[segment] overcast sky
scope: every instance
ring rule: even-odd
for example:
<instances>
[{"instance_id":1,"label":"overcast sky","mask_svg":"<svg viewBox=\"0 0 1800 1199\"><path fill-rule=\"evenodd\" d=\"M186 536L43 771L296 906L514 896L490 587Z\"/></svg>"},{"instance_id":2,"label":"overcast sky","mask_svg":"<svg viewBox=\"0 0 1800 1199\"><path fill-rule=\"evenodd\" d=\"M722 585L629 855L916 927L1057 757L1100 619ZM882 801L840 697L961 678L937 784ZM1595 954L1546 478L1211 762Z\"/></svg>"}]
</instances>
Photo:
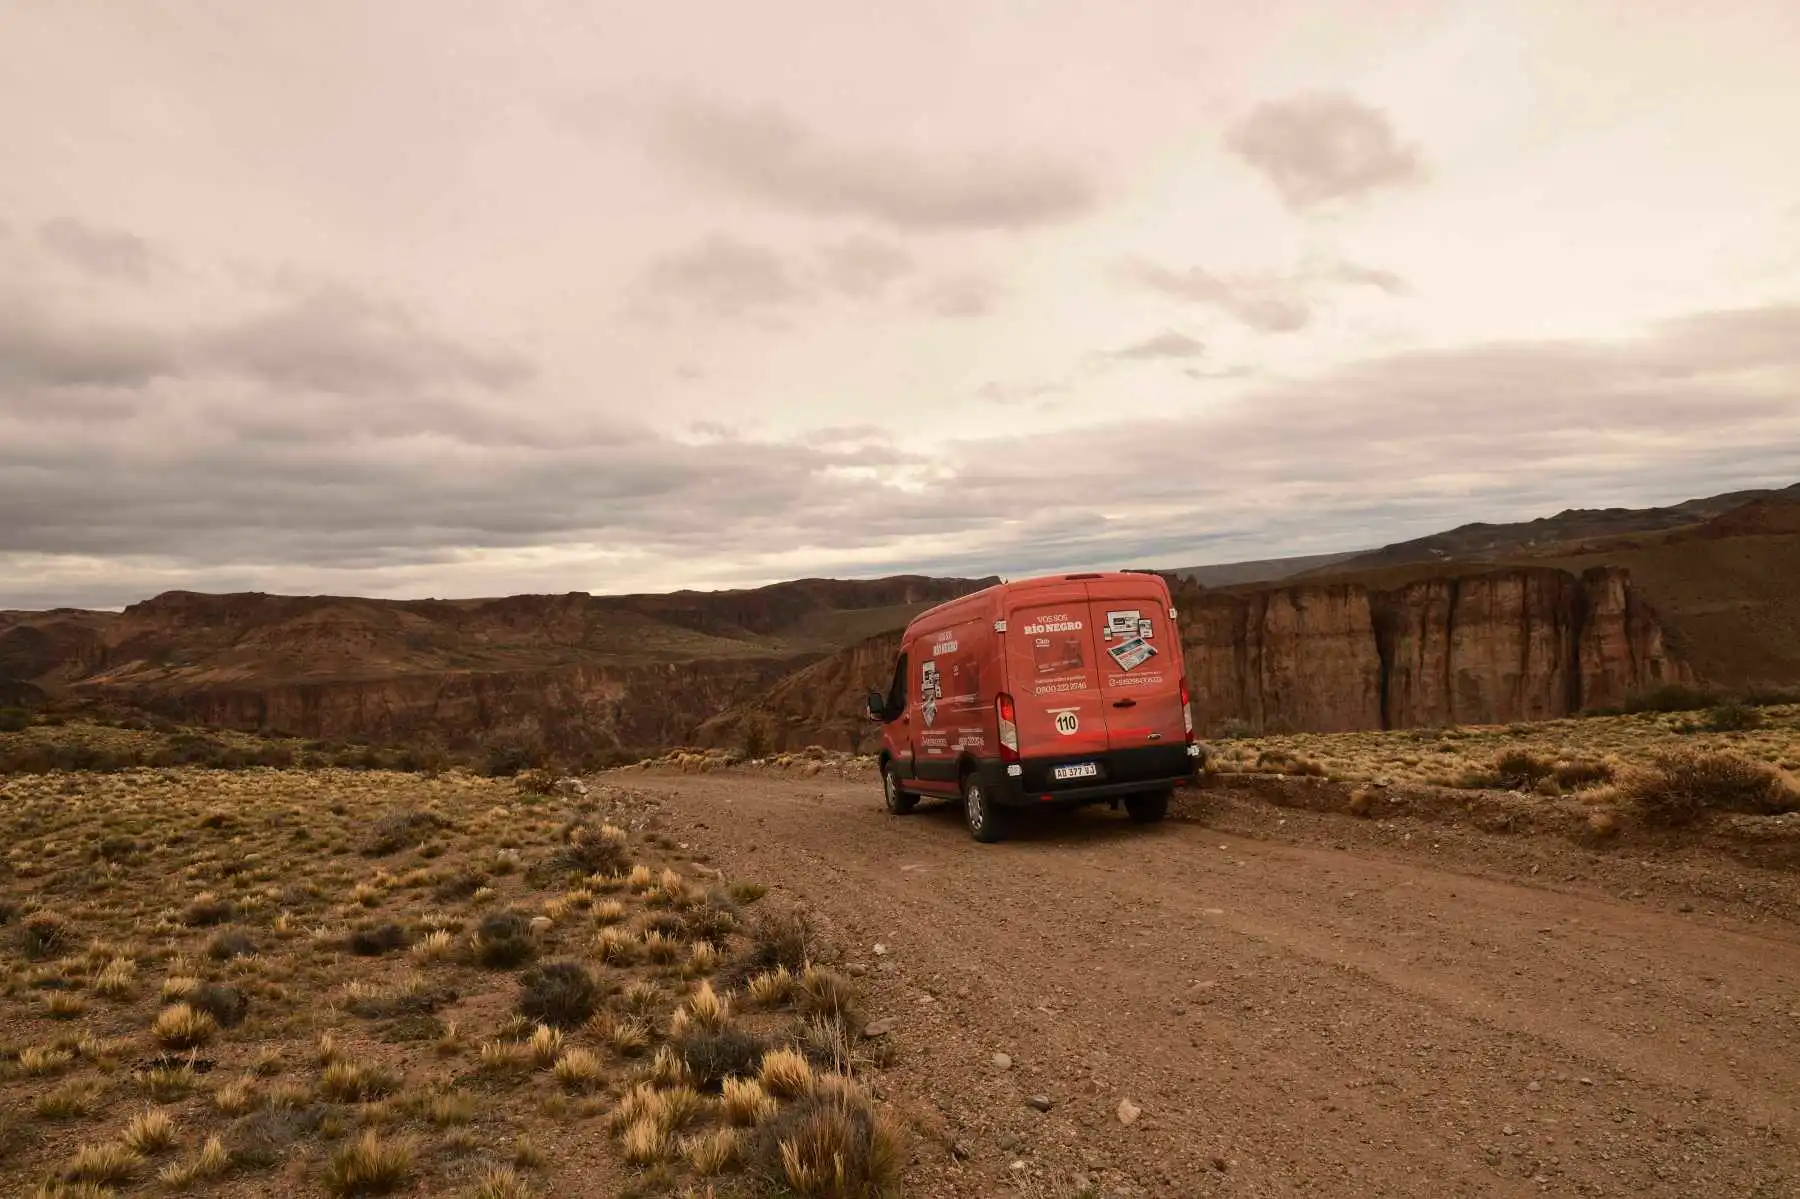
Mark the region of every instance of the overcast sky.
<instances>
[{"instance_id":1,"label":"overcast sky","mask_svg":"<svg viewBox=\"0 0 1800 1199\"><path fill-rule=\"evenodd\" d=\"M1650 504L1800 478L1800 6L1788 0L1495 3L864 3L232 2L62 1L0 5L0 607L124 604L170 588L449 596L741 586L798 576L1167 566L1373 546L1473 520L1525 519L1569 507Z\"/></svg>"}]
</instances>

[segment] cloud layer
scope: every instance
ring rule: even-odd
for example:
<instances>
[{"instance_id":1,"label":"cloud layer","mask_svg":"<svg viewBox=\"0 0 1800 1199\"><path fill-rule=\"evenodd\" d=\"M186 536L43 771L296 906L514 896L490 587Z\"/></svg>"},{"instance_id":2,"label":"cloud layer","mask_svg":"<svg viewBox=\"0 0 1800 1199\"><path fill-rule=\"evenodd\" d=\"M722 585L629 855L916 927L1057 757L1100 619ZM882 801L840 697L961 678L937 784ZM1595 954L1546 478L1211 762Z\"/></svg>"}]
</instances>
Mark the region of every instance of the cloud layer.
<instances>
[{"instance_id":1,"label":"cloud layer","mask_svg":"<svg viewBox=\"0 0 1800 1199\"><path fill-rule=\"evenodd\" d=\"M297 295L230 326L169 331L88 324L69 313L9 307L0 336L40 351L0 385L1 605L119 602L168 584L295 590L356 581L355 590L440 593L525 588L609 590L690 580L748 582L789 573L922 569L1008 571L1130 564L1180 564L1201 554L1353 546L1451 523L1456 515L1524 514L1573 502L1677 499L1728 468L1741 480L1800 477L1800 307L1693 314L1625 342L1515 342L1376 358L1305 381L1259 386L1229 405L1145 428L1129 420L1098 429L906 448L877 426L840 428L789 441L743 439L724 429L690 442L611 418L539 420L521 403L537 376L525 359L460 344L397 306L341 288ZM1115 353L1149 361L1197 357L1200 343L1171 330ZM515 556L513 574L469 570L470 562ZM61 329L52 354L37 334ZM799 551L809 569L785 569Z\"/></svg>"},{"instance_id":2,"label":"cloud layer","mask_svg":"<svg viewBox=\"0 0 1800 1199\"><path fill-rule=\"evenodd\" d=\"M994 148L958 153L925 152L889 145L840 143L818 136L784 113L688 102L668 105L651 125L654 143L672 162L707 182L727 187L755 201L801 214L862 217L902 230L921 232L1023 228L1072 220L1089 212L1099 203L1099 187L1085 170L1051 156Z\"/></svg>"},{"instance_id":3,"label":"cloud layer","mask_svg":"<svg viewBox=\"0 0 1800 1199\"><path fill-rule=\"evenodd\" d=\"M1384 114L1348 96L1340 93L1316 93L1260 104L1227 132L1226 143L1231 150L1267 178L1290 208L1307 212L1334 202L1353 200L1376 191L1416 183L1426 174L1419 150L1401 141Z\"/></svg>"}]
</instances>

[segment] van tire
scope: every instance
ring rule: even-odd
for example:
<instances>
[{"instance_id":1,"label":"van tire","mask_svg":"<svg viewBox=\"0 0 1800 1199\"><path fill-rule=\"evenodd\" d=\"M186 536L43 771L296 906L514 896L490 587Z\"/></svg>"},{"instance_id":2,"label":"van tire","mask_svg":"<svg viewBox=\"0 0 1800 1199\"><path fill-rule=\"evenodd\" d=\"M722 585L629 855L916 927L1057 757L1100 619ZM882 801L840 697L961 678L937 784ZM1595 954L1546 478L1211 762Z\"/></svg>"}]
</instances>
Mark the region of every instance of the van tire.
<instances>
[{"instance_id":1,"label":"van tire","mask_svg":"<svg viewBox=\"0 0 1800 1199\"><path fill-rule=\"evenodd\" d=\"M1167 790L1128 796L1124 802L1130 820L1136 823L1151 823L1163 820L1166 816L1171 796Z\"/></svg>"},{"instance_id":2,"label":"van tire","mask_svg":"<svg viewBox=\"0 0 1800 1199\"><path fill-rule=\"evenodd\" d=\"M910 814L916 808L918 797L901 789L890 763L882 767L882 781L885 807L890 814L897 815Z\"/></svg>"},{"instance_id":3,"label":"van tire","mask_svg":"<svg viewBox=\"0 0 1800 1199\"><path fill-rule=\"evenodd\" d=\"M972 772L964 775L962 782L964 817L971 836L978 842L991 843L1003 840L1006 834L1007 813L1005 809L993 801L978 774Z\"/></svg>"}]
</instances>

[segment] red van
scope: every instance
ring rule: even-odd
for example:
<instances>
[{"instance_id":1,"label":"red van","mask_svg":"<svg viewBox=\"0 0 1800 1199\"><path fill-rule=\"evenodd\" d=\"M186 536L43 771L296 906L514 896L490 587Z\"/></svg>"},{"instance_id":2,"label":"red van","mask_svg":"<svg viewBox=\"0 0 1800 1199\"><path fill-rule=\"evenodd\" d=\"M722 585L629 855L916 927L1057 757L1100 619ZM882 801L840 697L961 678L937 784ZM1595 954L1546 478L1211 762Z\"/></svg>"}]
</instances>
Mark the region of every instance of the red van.
<instances>
[{"instance_id":1,"label":"red van","mask_svg":"<svg viewBox=\"0 0 1800 1199\"><path fill-rule=\"evenodd\" d=\"M1136 572L1102 572L1049 576L998 585L930 609L906 627L888 693L871 692L868 714L884 726L879 760L886 807L895 815L910 812L922 796L961 800L971 835L983 843L1003 839L1012 809L1121 800L1133 820L1161 820L1174 788L1194 783L1202 756L1195 740L1186 677L1170 593L1161 576Z\"/></svg>"}]
</instances>

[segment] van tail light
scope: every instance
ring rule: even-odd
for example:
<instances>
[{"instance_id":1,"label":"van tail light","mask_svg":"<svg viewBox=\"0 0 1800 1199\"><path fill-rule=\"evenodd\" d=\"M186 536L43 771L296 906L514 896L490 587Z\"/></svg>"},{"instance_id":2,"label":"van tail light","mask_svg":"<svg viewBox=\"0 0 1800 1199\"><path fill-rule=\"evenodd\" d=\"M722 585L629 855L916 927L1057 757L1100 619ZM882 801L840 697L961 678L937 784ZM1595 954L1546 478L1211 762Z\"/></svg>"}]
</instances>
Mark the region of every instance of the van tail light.
<instances>
[{"instance_id":1,"label":"van tail light","mask_svg":"<svg viewBox=\"0 0 1800 1199\"><path fill-rule=\"evenodd\" d=\"M1180 699L1182 707L1184 726L1184 732L1186 740L1190 744L1194 742L1194 726L1191 708L1189 684L1185 676L1180 679Z\"/></svg>"},{"instance_id":2,"label":"van tail light","mask_svg":"<svg viewBox=\"0 0 1800 1199\"><path fill-rule=\"evenodd\" d=\"M996 700L996 707L1001 760L1008 764L1017 763L1020 759L1018 734L1014 701L1010 694L1000 693Z\"/></svg>"}]
</instances>

